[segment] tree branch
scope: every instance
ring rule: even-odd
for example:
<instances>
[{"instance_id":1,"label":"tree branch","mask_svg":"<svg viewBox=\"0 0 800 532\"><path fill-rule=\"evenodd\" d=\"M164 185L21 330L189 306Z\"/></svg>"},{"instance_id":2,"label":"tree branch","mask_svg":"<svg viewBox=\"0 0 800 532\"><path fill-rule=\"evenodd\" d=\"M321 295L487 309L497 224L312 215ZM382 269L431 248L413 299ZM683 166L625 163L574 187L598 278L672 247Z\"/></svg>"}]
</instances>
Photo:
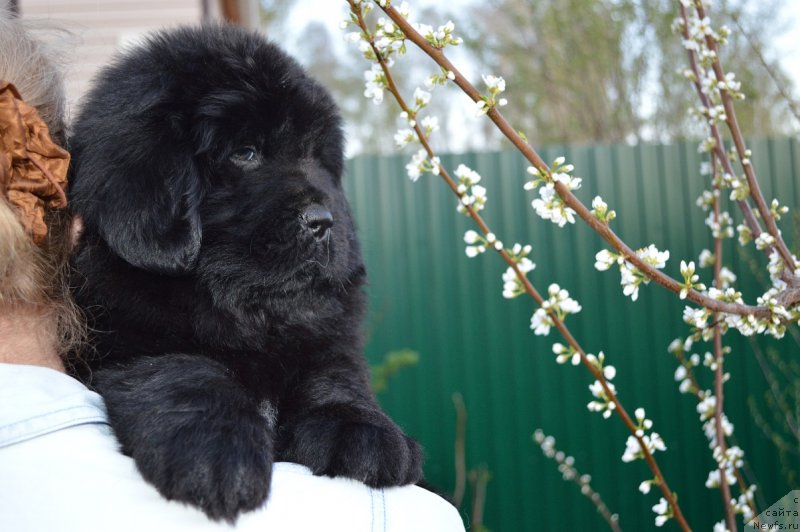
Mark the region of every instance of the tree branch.
<instances>
[{"instance_id":1,"label":"tree branch","mask_svg":"<svg viewBox=\"0 0 800 532\"><path fill-rule=\"evenodd\" d=\"M562 183L554 182L555 189L564 202L577 213L579 217L643 274L674 293L679 294L683 287L680 283L640 259L633 250L610 229L609 225L598 220L584 204ZM460 72L449 60L440 49L431 46L395 8L388 6L381 8L409 39L446 71L453 73L453 81L475 102L482 100L482 95ZM546 176L550 174L549 167L538 154L511 126L496 107L492 107L487 114L497 127L531 164ZM740 315L752 315L758 318L769 318L772 312L767 308L719 301L704 295L692 289L688 291L687 299L712 311ZM455 183L447 183L454 189Z\"/></svg>"},{"instance_id":2,"label":"tree branch","mask_svg":"<svg viewBox=\"0 0 800 532\"><path fill-rule=\"evenodd\" d=\"M614 410L631 434L636 438L645 460L658 482L659 487L668 503L678 524L686 531L690 530L674 495L670 489L663 474L634 423L611 388L602 371L594 366L583 349L554 310L548 308L548 313L555 327L579 356L582 364L587 368L601 385L609 401L614 404ZM360 6L353 0L347 0L357 21L386 77L388 90L392 93L401 109L411 117L411 110L400 95L387 62L376 45L365 21ZM514 272L526 292L541 307L544 301L517 264L503 248L497 252ZM440 51L428 45L427 41L392 7L381 7L410 39L410 32L430 48L437 51L444 58ZM471 205L465 205L466 211L484 234L488 235L491 231L489 227ZM414 131L429 157L433 158L434 154L423 131L415 120ZM449 173L443 167L438 170L440 176L459 199L463 197ZM549 170L547 166L532 149L528 147L536 161L536 167ZM469 85L474 94L477 94L476 100L481 99L475 88ZM588 212L584 206L575 198L576 202ZM597 222L593 215L589 214L589 218ZM638 262L642 261L631 252ZM518 141L523 142L515 132ZM455 73L450 67L446 69Z\"/></svg>"},{"instance_id":3,"label":"tree branch","mask_svg":"<svg viewBox=\"0 0 800 532\"><path fill-rule=\"evenodd\" d=\"M775 239L775 247L782 258L786 269L792 273L796 270L794 260L783 239L761 191L754 170L747 154L747 149L738 123L733 105L733 99L728 91L721 90L720 95L725 109L726 121L734 143L740 162L744 169L751 195L770 235ZM726 82L725 73L720 60L716 42L711 36L706 35L706 45L715 54L712 63L714 72L719 82ZM698 16L702 19L706 17L705 11L702 2L695 1Z\"/></svg>"}]
</instances>

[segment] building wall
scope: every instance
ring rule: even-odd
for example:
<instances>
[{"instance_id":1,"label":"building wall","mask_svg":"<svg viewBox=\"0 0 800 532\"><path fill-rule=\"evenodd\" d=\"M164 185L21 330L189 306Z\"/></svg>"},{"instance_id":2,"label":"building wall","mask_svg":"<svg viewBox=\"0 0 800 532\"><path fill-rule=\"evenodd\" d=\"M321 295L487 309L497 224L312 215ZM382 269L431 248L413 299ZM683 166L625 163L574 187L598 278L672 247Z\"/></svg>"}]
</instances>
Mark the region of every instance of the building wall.
<instances>
[{"instance_id":1,"label":"building wall","mask_svg":"<svg viewBox=\"0 0 800 532\"><path fill-rule=\"evenodd\" d=\"M18 9L21 16L27 19L45 20L47 25L68 30L74 36L59 42L59 47L63 50L67 90L70 112L74 116L79 98L87 89L98 69L109 62L115 52L136 42L145 32L188 24L197 24L203 20L203 0L18 0ZM217 18L219 11L216 0L206 0L211 18Z\"/></svg>"}]
</instances>

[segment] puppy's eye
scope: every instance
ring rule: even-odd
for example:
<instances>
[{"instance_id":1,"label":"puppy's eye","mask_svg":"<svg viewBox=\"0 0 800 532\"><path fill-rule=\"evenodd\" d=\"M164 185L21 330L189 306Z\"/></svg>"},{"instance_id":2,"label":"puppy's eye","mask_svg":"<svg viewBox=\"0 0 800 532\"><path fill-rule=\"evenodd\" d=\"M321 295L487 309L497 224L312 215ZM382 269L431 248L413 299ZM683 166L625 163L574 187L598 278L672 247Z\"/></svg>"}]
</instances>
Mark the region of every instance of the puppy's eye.
<instances>
[{"instance_id":1,"label":"puppy's eye","mask_svg":"<svg viewBox=\"0 0 800 532\"><path fill-rule=\"evenodd\" d=\"M243 146L233 151L229 157L230 161L240 166L252 166L258 164L259 160L258 153L253 146Z\"/></svg>"}]
</instances>

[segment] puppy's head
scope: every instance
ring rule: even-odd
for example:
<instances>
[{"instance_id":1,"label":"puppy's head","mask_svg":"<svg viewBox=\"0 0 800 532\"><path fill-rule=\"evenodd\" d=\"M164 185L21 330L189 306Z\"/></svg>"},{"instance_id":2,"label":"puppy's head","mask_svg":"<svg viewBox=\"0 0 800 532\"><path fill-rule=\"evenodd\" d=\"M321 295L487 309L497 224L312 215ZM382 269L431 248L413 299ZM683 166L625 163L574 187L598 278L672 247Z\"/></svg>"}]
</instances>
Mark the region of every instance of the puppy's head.
<instances>
[{"instance_id":1,"label":"puppy's head","mask_svg":"<svg viewBox=\"0 0 800 532\"><path fill-rule=\"evenodd\" d=\"M363 267L347 202L342 192L343 140L339 115L330 95L282 51L259 36L232 27L214 26L157 33L140 47L124 55L99 76L75 123L71 140L74 162L71 192L73 208L84 218L87 245L102 244L135 268L164 276L193 276L221 300L238 294L265 297L345 291L363 278Z\"/></svg>"}]
</instances>

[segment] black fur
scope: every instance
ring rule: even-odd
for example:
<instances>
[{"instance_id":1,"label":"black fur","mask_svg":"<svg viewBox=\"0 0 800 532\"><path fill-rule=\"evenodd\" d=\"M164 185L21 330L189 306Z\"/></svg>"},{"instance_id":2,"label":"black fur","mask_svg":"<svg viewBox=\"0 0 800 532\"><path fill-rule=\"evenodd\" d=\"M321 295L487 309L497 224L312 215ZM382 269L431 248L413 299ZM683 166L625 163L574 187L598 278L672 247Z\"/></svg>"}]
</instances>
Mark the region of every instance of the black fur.
<instances>
[{"instance_id":1,"label":"black fur","mask_svg":"<svg viewBox=\"0 0 800 532\"><path fill-rule=\"evenodd\" d=\"M234 520L238 512L258 507L267 496L273 458L307 464L317 475L345 475L377 487L413 483L421 478L421 450L379 409L370 390L366 365L361 355L365 272L349 208L342 191L343 143L339 114L329 94L278 48L257 36L229 26L161 32L102 72L76 120L70 142L73 158L70 194L74 211L84 219L85 232L74 258L76 298L90 316L99 357L92 362L91 384L104 396L112 425L124 451L134 458L141 472L165 497L197 505L212 518ZM333 216L329 232L315 222L321 207Z\"/></svg>"}]
</instances>

